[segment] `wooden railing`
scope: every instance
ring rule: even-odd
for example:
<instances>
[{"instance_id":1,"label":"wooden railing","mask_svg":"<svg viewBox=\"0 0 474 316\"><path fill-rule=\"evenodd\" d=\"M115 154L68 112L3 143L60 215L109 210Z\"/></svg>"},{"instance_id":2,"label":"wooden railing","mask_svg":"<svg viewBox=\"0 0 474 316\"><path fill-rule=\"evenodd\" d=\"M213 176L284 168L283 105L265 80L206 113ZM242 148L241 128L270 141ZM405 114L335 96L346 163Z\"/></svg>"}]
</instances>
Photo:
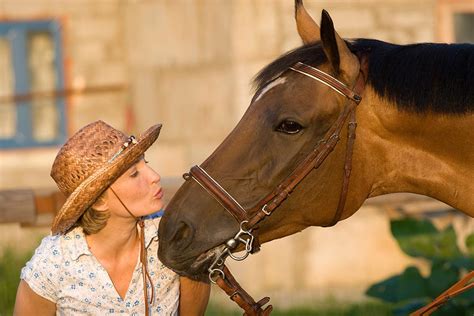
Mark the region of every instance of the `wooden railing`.
<instances>
[{"instance_id":1,"label":"wooden railing","mask_svg":"<svg viewBox=\"0 0 474 316\"><path fill-rule=\"evenodd\" d=\"M56 189L52 188L46 189L26 189L0 190L0 224L5 223L19 223L23 226L50 226L55 215L58 212L65 201L64 195ZM162 178L161 184L165 192L164 199L166 205L169 201L183 181L182 178L177 178L172 177L168 178Z\"/></svg>"},{"instance_id":2,"label":"wooden railing","mask_svg":"<svg viewBox=\"0 0 474 316\"><path fill-rule=\"evenodd\" d=\"M0 223L19 223L23 225L34 226L38 226L49 225L53 217L63 204L65 200L64 196L61 192L52 190L34 191L30 189L17 189L15 190L6 190L0 191Z\"/></svg>"}]
</instances>

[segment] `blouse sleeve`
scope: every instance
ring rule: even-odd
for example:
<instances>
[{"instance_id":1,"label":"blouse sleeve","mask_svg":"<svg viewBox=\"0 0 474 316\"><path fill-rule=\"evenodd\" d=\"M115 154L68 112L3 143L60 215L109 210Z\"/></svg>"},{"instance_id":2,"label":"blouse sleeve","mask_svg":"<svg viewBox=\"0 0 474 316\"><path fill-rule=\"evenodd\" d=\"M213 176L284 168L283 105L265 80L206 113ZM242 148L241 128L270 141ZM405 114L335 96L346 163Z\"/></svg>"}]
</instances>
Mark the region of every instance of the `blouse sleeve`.
<instances>
[{"instance_id":1,"label":"blouse sleeve","mask_svg":"<svg viewBox=\"0 0 474 316\"><path fill-rule=\"evenodd\" d=\"M61 275L60 270L62 260L61 251L59 244L59 236L48 236L44 238L32 257L26 264L21 271L20 278L26 282L35 293L55 303L57 302L59 286L59 279Z\"/></svg>"}]
</instances>

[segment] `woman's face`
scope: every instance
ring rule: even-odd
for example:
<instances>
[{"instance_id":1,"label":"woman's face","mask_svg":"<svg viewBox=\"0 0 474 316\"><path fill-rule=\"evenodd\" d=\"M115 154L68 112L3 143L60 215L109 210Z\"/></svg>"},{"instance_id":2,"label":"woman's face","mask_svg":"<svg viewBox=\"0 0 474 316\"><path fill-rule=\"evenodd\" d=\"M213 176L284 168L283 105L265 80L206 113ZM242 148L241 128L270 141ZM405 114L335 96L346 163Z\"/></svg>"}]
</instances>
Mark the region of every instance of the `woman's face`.
<instances>
[{"instance_id":1,"label":"woman's face","mask_svg":"<svg viewBox=\"0 0 474 316\"><path fill-rule=\"evenodd\" d=\"M148 166L146 161L143 156L114 182L111 187L129 210L135 217L139 217L151 214L162 209L164 205L163 200L163 193L160 181L160 176L152 168ZM122 216L130 216L113 192L108 191L108 207L110 212Z\"/></svg>"}]
</instances>

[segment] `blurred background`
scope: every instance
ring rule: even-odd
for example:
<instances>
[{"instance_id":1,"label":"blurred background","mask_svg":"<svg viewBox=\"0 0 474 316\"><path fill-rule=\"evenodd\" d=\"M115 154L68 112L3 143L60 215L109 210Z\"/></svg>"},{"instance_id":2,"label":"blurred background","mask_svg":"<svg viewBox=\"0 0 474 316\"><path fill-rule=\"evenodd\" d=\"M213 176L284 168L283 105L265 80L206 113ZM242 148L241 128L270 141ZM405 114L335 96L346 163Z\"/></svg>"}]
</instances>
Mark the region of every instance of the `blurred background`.
<instances>
[{"instance_id":1,"label":"blurred background","mask_svg":"<svg viewBox=\"0 0 474 316\"><path fill-rule=\"evenodd\" d=\"M162 177L168 201L181 182L181 174L205 159L239 121L251 98L251 78L264 66L283 53L300 45L294 21L294 2L289 0L0 0L0 259L0 315L9 315L18 282L18 272L43 236L47 235L55 211L62 200L54 194L55 185L49 175L51 165L58 150L68 137L87 123L100 119L128 133L138 134L157 121L164 124L158 143L148 151L147 158ZM258 299L268 294L279 310L305 308L312 314L329 306L336 308L338 313L349 314L358 309L350 306L375 302L365 293L373 284L403 272L412 265L424 276L430 275L431 264L427 257L412 256L394 236L393 221L408 216L429 222L441 233L453 228L455 243L461 253L470 251L464 240L474 231L472 220L446 205L428 198L409 194L395 194L370 200L354 216L332 228L310 228L299 234L263 245L261 252L242 263L230 264L231 270L247 291ZM317 22L323 8L330 12L339 35L348 38L366 37L402 44L421 42L474 42L474 0L345 0L327 1L305 0L305 6ZM223 314L225 310L235 311L233 304L214 287L209 313ZM374 314L389 311L383 308Z\"/></svg>"}]
</instances>

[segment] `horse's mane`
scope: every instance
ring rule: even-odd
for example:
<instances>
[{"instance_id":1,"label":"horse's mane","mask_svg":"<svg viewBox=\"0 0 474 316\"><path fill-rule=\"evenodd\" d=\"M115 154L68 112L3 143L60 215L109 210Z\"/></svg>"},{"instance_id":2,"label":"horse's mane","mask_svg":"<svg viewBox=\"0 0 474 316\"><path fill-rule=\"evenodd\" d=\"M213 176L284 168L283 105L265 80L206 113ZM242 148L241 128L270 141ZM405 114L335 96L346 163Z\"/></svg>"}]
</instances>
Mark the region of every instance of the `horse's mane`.
<instances>
[{"instance_id":1,"label":"horse's mane","mask_svg":"<svg viewBox=\"0 0 474 316\"><path fill-rule=\"evenodd\" d=\"M370 39L356 39L347 43L351 51L357 55L364 54L368 55L369 65L368 82L379 95L396 103L400 109L422 113L429 112L463 114L474 111L474 44L439 44L429 43L405 45L397 45ZM297 62L301 62L317 66L327 61L320 43L300 47L285 54L271 63L258 73L254 80L254 85L257 91L263 88L266 84L280 75Z\"/></svg>"}]
</instances>

